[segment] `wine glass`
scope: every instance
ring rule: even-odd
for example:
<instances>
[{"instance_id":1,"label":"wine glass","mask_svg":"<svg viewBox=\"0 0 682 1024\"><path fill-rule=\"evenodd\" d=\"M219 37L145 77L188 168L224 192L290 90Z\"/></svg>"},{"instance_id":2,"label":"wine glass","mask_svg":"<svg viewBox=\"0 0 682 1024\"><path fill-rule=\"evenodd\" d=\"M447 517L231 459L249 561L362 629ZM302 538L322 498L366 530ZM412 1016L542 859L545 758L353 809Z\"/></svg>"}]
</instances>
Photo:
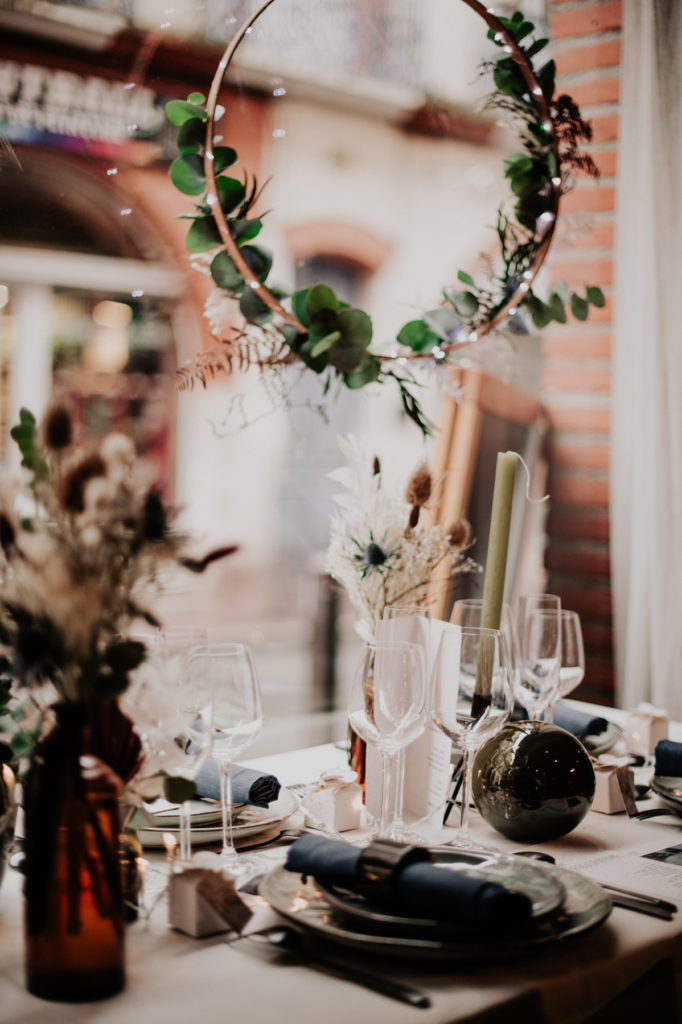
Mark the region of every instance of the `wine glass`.
<instances>
[{"instance_id":1,"label":"wine glass","mask_svg":"<svg viewBox=\"0 0 682 1024\"><path fill-rule=\"evenodd\" d=\"M428 679L429 649L429 632L423 629L419 617L425 620L428 626L431 617L428 609L422 606L407 604L398 604L384 608L383 621L391 624L382 633L382 639L387 640L407 639L404 622L399 629L394 626L398 619L414 618L414 629L410 631L410 642L416 642L424 645L426 670ZM398 751L396 763L395 801L393 837L408 842L422 842L421 836L405 827L403 819L405 770L404 747Z\"/></svg>"},{"instance_id":2,"label":"wine glass","mask_svg":"<svg viewBox=\"0 0 682 1024\"><path fill-rule=\"evenodd\" d=\"M423 647L415 643L387 641L365 645L349 696L349 719L351 727L365 741L376 745L381 757L381 809L377 835L383 838L394 838L395 806L391 801L397 755L400 750L415 740L425 728L427 691L424 652Z\"/></svg>"},{"instance_id":3,"label":"wine glass","mask_svg":"<svg viewBox=\"0 0 682 1024\"><path fill-rule=\"evenodd\" d=\"M558 698L564 697L576 689L583 679L585 672L585 655L580 617L577 612L561 609L561 659L559 671L559 677Z\"/></svg>"},{"instance_id":4,"label":"wine glass","mask_svg":"<svg viewBox=\"0 0 682 1024\"><path fill-rule=\"evenodd\" d=\"M209 734L204 734L201 744L191 740L189 730L195 715L194 708L195 703L188 684L186 672L188 655L192 647L207 642L207 631L200 627L166 627L158 636L152 650L153 656L159 663L160 670L167 684L171 707L174 715L175 733L173 739L185 756L168 773L185 778L193 779L209 754ZM189 799L181 802L179 810L179 861L186 864L191 862L191 804Z\"/></svg>"},{"instance_id":5,"label":"wine glass","mask_svg":"<svg viewBox=\"0 0 682 1024\"><path fill-rule=\"evenodd\" d=\"M520 597L518 623L520 673L516 681L516 699L527 709L529 720L539 720L544 712L551 716L551 706L556 696L561 652L560 597L549 594L527 594Z\"/></svg>"},{"instance_id":6,"label":"wine glass","mask_svg":"<svg viewBox=\"0 0 682 1024\"><path fill-rule=\"evenodd\" d=\"M248 873L247 865L239 859L233 844L232 799L230 769L235 757L248 747L262 727L263 715L260 688L251 652L245 645L234 643L219 643L197 646L191 650L187 666L187 674L196 695L194 735L208 733L211 739L212 755L220 770L220 783L223 841L220 856L223 868L227 870L237 879Z\"/></svg>"},{"instance_id":7,"label":"wine glass","mask_svg":"<svg viewBox=\"0 0 682 1024\"><path fill-rule=\"evenodd\" d=\"M482 626L483 601L481 597L455 600L450 617L450 623L462 626ZM510 604L503 602L499 630L503 633L510 666L513 687L515 688L519 669L518 651Z\"/></svg>"},{"instance_id":8,"label":"wine glass","mask_svg":"<svg viewBox=\"0 0 682 1024\"><path fill-rule=\"evenodd\" d=\"M468 821L473 755L479 747L499 730L509 719L513 705L513 695L509 659L503 634L499 631L475 626L466 626L443 632L435 657L431 688L431 716L436 725L461 749L463 758L460 823L455 838L447 844L462 848L473 848Z\"/></svg>"}]
</instances>

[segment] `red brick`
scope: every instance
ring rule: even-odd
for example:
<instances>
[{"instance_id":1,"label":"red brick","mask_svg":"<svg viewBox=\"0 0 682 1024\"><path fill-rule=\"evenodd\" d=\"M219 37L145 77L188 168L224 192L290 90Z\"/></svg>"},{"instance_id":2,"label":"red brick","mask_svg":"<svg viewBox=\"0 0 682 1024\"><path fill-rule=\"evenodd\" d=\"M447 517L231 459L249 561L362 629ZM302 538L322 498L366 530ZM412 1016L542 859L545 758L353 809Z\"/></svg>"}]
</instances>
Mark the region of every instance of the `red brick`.
<instances>
[{"instance_id":1,"label":"red brick","mask_svg":"<svg viewBox=\"0 0 682 1024\"><path fill-rule=\"evenodd\" d=\"M609 392L611 387L611 369L597 369L578 366L549 366L545 363L542 374L542 388L544 392L575 392L581 394L592 394L596 392Z\"/></svg>"},{"instance_id":2,"label":"red brick","mask_svg":"<svg viewBox=\"0 0 682 1024\"><path fill-rule=\"evenodd\" d=\"M614 141L618 139L619 135L619 117L618 113L610 113L606 114L596 115L589 120L592 128L592 141L595 143Z\"/></svg>"},{"instance_id":3,"label":"red brick","mask_svg":"<svg viewBox=\"0 0 682 1024\"><path fill-rule=\"evenodd\" d=\"M590 212L613 211L615 207L615 187L598 183L594 186L578 185L562 198L561 205L563 212L573 213L578 212Z\"/></svg>"},{"instance_id":4,"label":"red brick","mask_svg":"<svg viewBox=\"0 0 682 1024\"><path fill-rule=\"evenodd\" d=\"M614 76L606 78L596 78L590 81L572 83L564 88L559 82L558 93L567 92L582 109L593 105L618 102L621 94L621 83L619 77Z\"/></svg>"},{"instance_id":5,"label":"red brick","mask_svg":"<svg viewBox=\"0 0 682 1024\"><path fill-rule=\"evenodd\" d=\"M613 260L607 256L596 258L586 258L580 254L576 254L574 258L552 258L551 267L553 277L574 281L577 275L583 280L593 285L605 286L613 284ZM561 255L566 257L566 252Z\"/></svg>"},{"instance_id":6,"label":"red brick","mask_svg":"<svg viewBox=\"0 0 682 1024\"><path fill-rule=\"evenodd\" d=\"M586 657L586 671L584 685L591 688L595 694L594 703L608 704L608 698L614 695L615 682L613 662L602 659Z\"/></svg>"},{"instance_id":7,"label":"red brick","mask_svg":"<svg viewBox=\"0 0 682 1024\"><path fill-rule=\"evenodd\" d=\"M567 505L573 506L606 507L609 501L609 481L598 477L584 476L570 474L552 474L548 486L551 501L554 506Z\"/></svg>"},{"instance_id":8,"label":"red brick","mask_svg":"<svg viewBox=\"0 0 682 1024\"><path fill-rule=\"evenodd\" d=\"M581 575L601 577L610 577L610 560L607 551L599 552L591 552L562 549L550 545L546 555L546 567L551 572L561 572Z\"/></svg>"},{"instance_id":9,"label":"red brick","mask_svg":"<svg viewBox=\"0 0 682 1024\"><path fill-rule=\"evenodd\" d=\"M568 512L564 510L554 510L549 513L548 532L551 538L571 538L607 541L610 535L610 522L608 512L592 512L588 513L578 510Z\"/></svg>"},{"instance_id":10,"label":"red brick","mask_svg":"<svg viewBox=\"0 0 682 1024\"><path fill-rule=\"evenodd\" d=\"M610 462L610 448L609 444L599 442L582 444L574 442L553 440L549 449L551 463L562 466L579 466L589 469L608 469Z\"/></svg>"},{"instance_id":11,"label":"red brick","mask_svg":"<svg viewBox=\"0 0 682 1024\"><path fill-rule=\"evenodd\" d=\"M613 643L613 630L609 624L605 625L591 622L581 622L584 645L586 650L594 654L601 651L611 651Z\"/></svg>"},{"instance_id":12,"label":"red brick","mask_svg":"<svg viewBox=\"0 0 682 1024\"><path fill-rule=\"evenodd\" d=\"M612 601L610 589L602 585L596 586L594 580L586 581L584 586L578 585L578 581L574 580L571 584L566 585L560 580L550 579L550 592L557 593L561 598L562 606L568 609L576 611L582 616L594 616L608 619L612 613Z\"/></svg>"},{"instance_id":13,"label":"red brick","mask_svg":"<svg viewBox=\"0 0 682 1024\"><path fill-rule=\"evenodd\" d=\"M614 224L610 221L597 223L583 231L568 225L565 230L562 223L559 229L559 237L554 246L553 255L558 256L568 255L576 249L612 249L614 240Z\"/></svg>"},{"instance_id":14,"label":"red brick","mask_svg":"<svg viewBox=\"0 0 682 1024\"><path fill-rule=\"evenodd\" d=\"M550 402L543 403L547 410L551 427L556 430L565 430L583 432L608 433L610 429L611 413L607 406L566 405L568 404L555 405Z\"/></svg>"},{"instance_id":15,"label":"red brick","mask_svg":"<svg viewBox=\"0 0 682 1024\"><path fill-rule=\"evenodd\" d=\"M619 66L621 62L621 44L619 40L609 40L590 45L574 46L561 51L556 56L557 71L559 75L580 71L603 67Z\"/></svg>"},{"instance_id":16,"label":"red brick","mask_svg":"<svg viewBox=\"0 0 682 1024\"><path fill-rule=\"evenodd\" d=\"M552 13L550 20L550 34L553 39L575 36L579 37L622 28L622 5L619 1L590 6L583 5L575 9Z\"/></svg>"},{"instance_id":17,"label":"red brick","mask_svg":"<svg viewBox=\"0 0 682 1024\"><path fill-rule=\"evenodd\" d=\"M609 359L611 354L611 337L609 333L596 333L586 329L578 333L573 333L568 327L544 335L542 343L543 359Z\"/></svg>"}]
</instances>

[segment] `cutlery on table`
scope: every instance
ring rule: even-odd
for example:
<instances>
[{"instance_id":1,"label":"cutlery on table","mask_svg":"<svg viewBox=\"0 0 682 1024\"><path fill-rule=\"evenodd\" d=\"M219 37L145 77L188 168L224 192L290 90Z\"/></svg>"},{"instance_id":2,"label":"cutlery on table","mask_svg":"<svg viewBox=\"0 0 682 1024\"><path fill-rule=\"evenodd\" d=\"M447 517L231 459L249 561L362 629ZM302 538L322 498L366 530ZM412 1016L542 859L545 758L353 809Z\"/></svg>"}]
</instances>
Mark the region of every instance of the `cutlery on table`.
<instances>
[{"instance_id":1,"label":"cutlery on table","mask_svg":"<svg viewBox=\"0 0 682 1024\"><path fill-rule=\"evenodd\" d=\"M613 904L620 907L667 920L671 920L678 909L677 905L664 899L641 892L623 888L599 881L598 883L609 895ZM529 851L515 851L515 855L524 857L546 863L555 864L557 860L551 855L542 851L527 850Z\"/></svg>"},{"instance_id":2,"label":"cutlery on table","mask_svg":"<svg viewBox=\"0 0 682 1024\"><path fill-rule=\"evenodd\" d=\"M343 980L350 981L389 997L418 1008L428 1008L431 1004L429 996L423 991L413 986L377 975L363 969L338 960L317 948L313 951L304 943L301 934L294 928L287 925L276 925L233 939L230 944L247 940L264 943L293 955L301 964L309 965Z\"/></svg>"}]
</instances>

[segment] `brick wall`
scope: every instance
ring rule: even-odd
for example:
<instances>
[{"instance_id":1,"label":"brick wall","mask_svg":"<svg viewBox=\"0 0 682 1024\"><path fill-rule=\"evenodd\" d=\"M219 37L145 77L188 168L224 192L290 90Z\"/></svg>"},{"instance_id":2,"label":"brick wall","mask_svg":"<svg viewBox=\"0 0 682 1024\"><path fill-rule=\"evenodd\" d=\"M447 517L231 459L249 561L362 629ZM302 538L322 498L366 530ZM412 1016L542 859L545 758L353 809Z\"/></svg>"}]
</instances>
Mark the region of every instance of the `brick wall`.
<instances>
[{"instance_id":1,"label":"brick wall","mask_svg":"<svg viewBox=\"0 0 682 1024\"><path fill-rule=\"evenodd\" d=\"M546 562L549 574L548 589L561 595L563 605L581 613L587 658L586 677L576 695L583 699L612 704L614 692L608 514L612 296L614 265L614 214L617 184L622 8L621 0L550 0L550 32L558 74L558 90L572 95L593 127L594 141L588 148L602 173L597 183L580 175L574 190L563 199L558 241L551 256L550 271L554 281L563 278L577 289L585 283L601 286L608 301L604 309L591 311L587 323L573 321L546 334L543 344L543 399L550 413L551 432L549 441L551 510Z\"/></svg>"}]
</instances>

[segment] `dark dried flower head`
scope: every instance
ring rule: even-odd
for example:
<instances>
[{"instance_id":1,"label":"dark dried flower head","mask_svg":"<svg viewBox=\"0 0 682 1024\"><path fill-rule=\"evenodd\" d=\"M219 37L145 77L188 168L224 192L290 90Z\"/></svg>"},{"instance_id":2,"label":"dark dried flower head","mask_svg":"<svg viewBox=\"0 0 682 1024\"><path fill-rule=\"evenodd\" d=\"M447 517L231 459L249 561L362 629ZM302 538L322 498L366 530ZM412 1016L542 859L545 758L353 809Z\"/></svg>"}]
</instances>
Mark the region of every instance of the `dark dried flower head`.
<instances>
[{"instance_id":1,"label":"dark dried flower head","mask_svg":"<svg viewBox=\"0 0 682 1024\"><path fill-rule=\"evenodd\" d=\"M63 481L61 492L61 501L64 508L73 513L81 513L84 509L84 495L86 484L94 478L107 475L105 464L99 454L93 454L84 457L67 473Z\"/></svg>"},{"instance_id":2,"label":"dark dried flower head","mask_svg":"<svg viewBox=\"0 0 682 1024\"><path fill-rule=\"evenodd\" d=\"M380 462L379 458L375 456L373 462L373 475L375 476L379 475L381 471Z\"/></svg>"},{"instance_id":3,"label":"dark dried flower head","mask_svg":"<svg viewBox=\"0 0 682 1024\"><path fill-rule=\"evenodd\" d=\"M57 402L50 407L43 421L43 439L46 448L52 451L61 451L69 447L72 442L73 435L71 414L66 404L62 402Z\"/></svg>"},{"instance_id":4,"label":"dark dried flower head","mask_svg":"<svg viewBox=\"0 0 682 1024\"><path fill-rule=\"evenodd\" d=\"M5 513L0 513L0 546L8 557L11 553L15 543L15 530L13 525Z\"/></svg>"},{"instance_id":5,"label":"dark dried flower head","mask_svg":"<svg viewBox=\"0 0 682 1024\"><path fill-rule=\"evenodd\" d=\"M453 547L463 548L469 545L472 539L472 529L470 523L465 518L461 518L450 527L448 531L449 540Z\"/></svg>"},{"instance_id":6,"label":"dark dried flower head","mask_svg":"<svg viewBox=\"0 0 682 1024\"><path fill-rule=\"evenodd\" d=\"M164 538L167 528L167 520L165 507L159 491L151 490L146 496L143 509L142 532L145 539L149 541L158 541Z\"/></svg>"},{"instance_id":7,"label":"dark dried flower head","mask_svg":"<svg viewBox=\"0 0 682 1024\"><path fill-rule=\"evenodd\" d=\"M418 523L421 509L422 506L419 504L414 504L411 509L409 518L408 523L409 529L415 529Z\"/></svg>"},{"instance_id":8,"label":"dark dried flower head","mask_svg":"<svg viewBox=\"0 0 682 1024\"><path fill-rule=\"evenodd\" d=\"M422 464L414 473L408 484L406 495L406 499L410 505L423 505L430 499L432 488L432 480L430 472L426 466Z\"/></svg>"}]
</instances>

